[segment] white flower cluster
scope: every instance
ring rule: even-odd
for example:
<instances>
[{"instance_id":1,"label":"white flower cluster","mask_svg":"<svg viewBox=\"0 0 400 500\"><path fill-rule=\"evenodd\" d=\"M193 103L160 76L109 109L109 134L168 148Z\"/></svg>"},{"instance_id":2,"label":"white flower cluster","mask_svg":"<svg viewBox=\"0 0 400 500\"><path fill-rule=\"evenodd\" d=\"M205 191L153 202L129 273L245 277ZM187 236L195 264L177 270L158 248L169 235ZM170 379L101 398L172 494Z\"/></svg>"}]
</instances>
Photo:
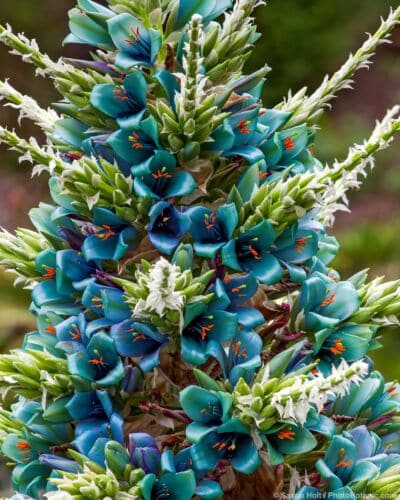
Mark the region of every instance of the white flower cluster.
<instances>
[{"instance_id":1,"label":"white flower cluster","mask_svg":"<svg viewBox=\"0 0 400 500\"><path fill-rule=\"evenodd\" d=\"M46 110L40 107L36 100L29 96L23 94L18 91L6 80L5 82L0 81L0 101L4 99L10 101L7 105L19 110L19 120L26 118L30 119L41 128L44 132L49 134L53 132L55 123L61 118L57 113L57 112L50 108Z\"/></svg>"},{"instance_id":2,"label":"white flower cluster","mask_svg":"<svg viewBox=\"0 0 400 500\"><path fill-rule=\"evenodd\" d=\"M357 384L368 374L368 364L360 360L350 365L343 359L341 363L337 368L333 366L331 375L325 378L322 374L319 374L312 379L304 381L304 377L298 376L293 384L275 393L271 400L271 406L277 410L282 421L303 425L306 422L308 414L313 404L320 412L328 401L329 396L343 396L348 393L352 383Z\"/></svg>"},{"instance_id":3,"label":"white flower cluster","mask_svg":"<svg viewBox=\"0 0 400 500\"><path fill-rule=\"evenodd\" d=\"M347 158L342 162L336 161L331 169L329 169L329 177L334 179L324 193L320 216L321 221L327 225L331 225L334 221L334 213L339 210L348 210L348 202L346 194L349 189L358 189L361 184L360 177L367 177L367 167L373 168L374 164L374 154L379 151L387 148L391 143L396 132L400 131L400 106L395 106L388 111L382 121L378 121L370 137L363 144L353 146L349 151Z\"/></svg>"},{"instance_id":4,"label":"white flower cluster","mask_svg":"<svg viewBox=\"0 0 400 500\"><path fill-rule=\"evenodd\" d=\"M137 303L134 310L134 316L142 316L144 313L155 312L162 318L168 311L174 310L181 311L184 304L184 297L182 293L176 290L177 279L181 276L181 272L180 268L168 262L165 258L161 258L153 266L148 276L146 286L149 292L147 299L140 299Z\"/></svg>"}]
</instances>

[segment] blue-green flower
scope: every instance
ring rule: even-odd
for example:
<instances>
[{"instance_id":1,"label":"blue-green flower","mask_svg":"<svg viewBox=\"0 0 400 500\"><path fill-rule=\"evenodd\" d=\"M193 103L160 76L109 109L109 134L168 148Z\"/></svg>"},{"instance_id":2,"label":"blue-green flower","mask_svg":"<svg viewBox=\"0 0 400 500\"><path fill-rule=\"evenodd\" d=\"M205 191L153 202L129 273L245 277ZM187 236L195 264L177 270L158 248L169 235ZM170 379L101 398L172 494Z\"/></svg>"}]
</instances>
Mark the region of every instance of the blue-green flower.
<instances>
[{"instance_id":1,"label":"blue-green flower","mask_svg":"<svg viewBox=\"0 0 400 500\"><path fill-rule=\"evenodd\" d=\"M157 124L154 118L151 116L142 120L136 125L128 130L121 129L113 133L107 140L107 144L113 148L113 152L131 165L137 165L151 158L155 153L155 151L160 149Z\"/></svg>"},{"instance_id":2,"label":"blue-green flower","mask_svg":"<svg viewBox=\"0 0 400 500\"><path fill-rule=\"evenodd\" d=\"M140 367L145 372L150 371L155 367L159 365L159 354L164 345L168 342L168 338L164 336L152 326L144 323L132 320L126 320L122 322L114 325L110 328L110 337L114 340L116 349L119 355L128 357L137 358Z\"/></svg>"},{"instance_id":3,"label":"blue-green flower","mask_svg":"<svg viewBox=\"0 0 400 500\"><path fill-rule=\"evenodd\" d=\"M317 368L323 373L329 374L332 364L337 364L342 358L349 362L353 362L363 358L374 345L373 338L378 328L376 325L362 325L349 323L339 327L333 330L328 328L315 333L315 342L313 348L313 355L318 357L321 360Z\"/></svg>"},{"instance_id":4,"label":"blue-green flower","mask_svg":"<svg viewBox=\"0 0 400 500\"><path fill-rule=\"evenodd\" d=\"M211 391L195 386L189 386L180 392L180 400L183 410L194 421L186 427L186 435L189 441L194 442L191 451L194 467L199 470L205 470L213 469L220 460L229 460L232 466L240 472L249 474L255 471L261 464L257 449L250 435L250 430L236 418L231 418L232 396L228 393Z\"/></svg>"},{"instance_id":5,"label":"blue-green flower","mask_svg":"<svg viewBox=\"0 0 400 500\"><path fill-rule=\"evenodd\" d=\"M273 137L268 140L261 148L265 156L267 171L281 171L289 167L292 174L304 173L305 171L317 168L318 169L322 167L320 162L314 157L308 147L310 137L308 132L307 125L303 124L280 132L276 132ZM272 175L270 179L275 179L276 175Z\"/></svg>"},{"instance_id":6,"label":"blue-green flower","mask_svg":"<svg viewBox=\"0 0 400 500\"><path fill-rule=\"evenodd\" d=\"M301 224L297 223L287 229L275 240L273 254L278 260L281 265L288 270L291 281L298 282L302 282L306 278L307 273L303 266L313 257L317 255L318 251L319 239L316 231L307 227L303 228Z\"/></svg>"},{"instance_id":7,"label":"blue-green flower","mask_svg":"<svg viewBox=\"0 0 400 500\"><path fill-rule=\"evenodd\" d=\"M71 374L80 376L84 379L95 382L100 387L106 387L118 384L124 376L125 372L123 364L119 356L116 351L114 342L105 332L100 332L93 335L85 350L68 356L68 367Z\"/></svg>"},{"instance_id":8,"label":"blue-green flower","mask_svg":"<svg viewBox=\"0 0 400 500\"><path fill-rule=\"evenodd\" d=\"M191 227L190 231L194 241L194 249L197 255L210 258L215 256L218 251L225 245L231 241L234 232L238 224L238 216L234 203L219 206L215 212L207 208L199 206L193 208L188 211L191 221Z\"/></svg>"},{"instance_id":9,"label":"blue-green flower","mask_svg":"<svg viewBox=\"0 0 400 500\"><path fill-rule=\"evenodd\" d=\"M217 279L216 284L212 291L220 286L223 288L225 293L219 299L213 299L223 302L225 310L237 314L239 324L248 329L255 328L265 323L265 319L262 313L258 309L244 305L247 302L254 296L258 289L258 282L253 276L248 274L234 275L225 274L223 280Z\"/></svg>"},{"instance_id":10,"label":"blue-green flower","mask_svg":"<svg viewBox=\"0 0 400 500\"><path fill-rule=\"evenodd\" d=\"M86 229L89 233L83 242L81 250L86 261L119 260L139 242L139 231L106 208L98 207L93 207L93 226L87 224Z\"/></svg>"},{"instance_id":11,"label":"blue-green flower","mask_svg":"<svg viewBox=\"0 0 400 500\"><path fill-rule=\"evenodd\" d=\"M235 386L239 379L242 378L249 383L253 376L257 368L261 366L262 339L255 331L249 330L240 330L231 341L227 355L225 349L220 345L212 345L209 351L218 361L223 371L224 378L229 380L232 386Z\"/></svg>"},{"instance_id":12,"label":"blue-green flower","mask_svg":"<svg viewBox=\"0 0 400 500\"><path fill-rule=\"evenodd\" d=\"M277 259L272 253L272 246L276 238L276 234L270 223L266 221L262 222L242 234L222 247L221 251L223 264L236 271L245 271L250 273L260 282L264 284L273 284L278 282L283 276L283 271Z\"/></svg>"},{"instance_id":13,"label":"blue-green flower","mask_svg":"<svg viewBox=\"0 0 400 500\"><path fill-rule=\"evenodd\" d=\"M337 435L333 437L327 450L324 459L317 460L316 468L322 478L325 482L324 490L328 492L334 492L339 499L341 495L352 500L356 500L356 496L352 491L350 486L355 483L365 480L371 480L379 474L379 467L373 463L364 459L360 459L360 453L362 454L364 448L358 448L351 440L346 437Z\"/></svg>"},{"instance_id":14,"label":"blue-green flower","mask_svg":"<svg viewBox=\"0 0 400 500\"><path fill-rule=\"evenodd\" d=\"M206 362L210 356L209 347L212 343L222 344L234 337L238 329L238 319L236 314L212 307L212 303L208 306L200 301L187 305L185 309L184 324L181 341L182 349L181 353L182 357L185 361L194 365L200 365Z\"/></svg>"},{"instance_id":15,"label":"blue-green flower","mask_svg":"<svg viewBox=\"0 0 400 500\"><path fill-rule=\"evenodd\" d=\"M305 315L301 322L306 330L315 332L322 329L334 327L348 318L358 310L360 302L357 291L351 283L343 281L337 282L325 275L316 272L303 283L298 300L294 309L294 314Z\"/></svg>"},{"instance_id":16,"label":"blue-green flower","mask_svg":"<svg viewBox=\"0 0 400 500\"><path fill-rule=\"evenodd\" d=\"M173 155L163 150L157 150L152 157L140 164L132 166L131 170L134 179L134 190L136 195L140 197L149 197L157 200L189 195L195 190L197 185L192 175L185 171L176 169L176 161Z\"/></svg>"},{"instance_id":17,"label":"blue-green flower","mask_svg":"<svg viewBox=\"0 0 400 500\"><path fill-rule=\"evenodd\" d=\"M143 75L139 70L135 70L124 78L122 86L111 84L101 84L94 86L90 97L90 101L93 107L105 114L115 119L121 128L129 129L135 127L143 117L146 111L147 89L147 83Z\"/></svg>"},{"instance_id":18,"label":"blue-green flower","mask_svg":"<svg viewBox=\"0 0 400 500\"><path fill-rule=\"evenodd\" d=\"M149 238L153 246L159 251L164 254L171 255L178 245L182 237L186 234L190 227L190 220L188 214L180 211L174 206L165 201L161 201L154 205L149 213L150 221L147 228Z\"/></svg>"},{"instance_id":19,"label":"blue-green flower","mask_svg":"<svg viewBox=\"0 0 400 500\"><path fill-rule=\"evenodd\" d=\"M142 66L149 67L153 65L156 59L162 44L162 36L160 32L151 28L146 28L141 21L132 15L125 13L113 17L108 20L108 30L112 40L115 45L119 50L116 59L116 65L127 73L133 66Z\"/></svg>"},{"instance_id":20,"label":"blue-green flower","mask_svg":"<svg viewBox=\"0 0 400 500\"><path fill-rule=\"evenodd\" d=\"M113 42L108 32L107 25L107 20L115 16L114 12L100 4L91 0L78 0L77 7L69 11L69 26L71 33L65 38L64 43L75 43L92 45L106 50L114 48Z\"/></svg>"},{"instance_id":21,"label":"blue-green flower","mask_svg":"<svg viewBox=\"0 0 400 500\"><path fill-rule=\"evenodd\" d=\"M118 323L130 318L131 314L130 308L124 300L124 293L120 290L116 288L96 283L93 279L86 286L82 296L82 305L89 309L101 317L98 322L103 328L113 323ZM96 329L96 321L91 322L92 329Z\"/></svg>"},{"instance_id":22,"label":"blue-green flower","mask_svg":"<svg viewBox=\"0 0 400 500\"><path fill-rule=\"evenodd\" d=\"M201 15L204 23L206 23L220 16L223 12L232 7L232 0L179 0L176 16L174 19L174 29L178 30L184 26L191 18L195 14Z\"/></svg>"}]
</instances>

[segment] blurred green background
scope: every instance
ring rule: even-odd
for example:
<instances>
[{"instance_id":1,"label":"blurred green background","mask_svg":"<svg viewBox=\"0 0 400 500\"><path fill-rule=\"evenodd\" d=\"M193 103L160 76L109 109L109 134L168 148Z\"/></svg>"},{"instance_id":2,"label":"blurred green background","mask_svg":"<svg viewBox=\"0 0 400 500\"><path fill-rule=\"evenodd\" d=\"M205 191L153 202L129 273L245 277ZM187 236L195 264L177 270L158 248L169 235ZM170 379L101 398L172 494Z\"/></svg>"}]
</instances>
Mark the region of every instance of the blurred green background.
<instances>
[{"instance_id":1,"label":"blurred green background","mask_svg":"<svg viewBox=\"0 0 400 500\"><path fill-rule=\"evenodd\" d=\"M365 38L365 32L373 32L378 25L380 16L386 16L390 7L398 7L399 0L270 0L265 8L259 8L257 12L259 31L263 34L249 63L250 70L267 63L272 67L265 89L265 106L272 106L281 100L291 87L294 91L305 85L312 89L319 85L324 75L332 72L343 63L349 52L356 50ZM360 191L351 195L352 214L340 213L332 231L337 236L342 246L340 255L335 262L338 270L345 276L367 267L371 268L371 276L384 274L389 278L400 277L400 136L392 148L379 155L376 168ZM322 161L331 162L336 158L343 158L350 144L363 139L373 127L376 119L384 115L386 108L400 102L400 27L393 34L391 45L386 44L380 47L371 69L361 71L357 76L353 91L343 91L333 103L333 110L325 114L317 140L316 154ZM88 52L81 48L61 47L61 42L67 31L67 10L76 4L74 0L0 0L0 24L10 23L16 31L23 31L30 37L37 38L42 49L55 58L62 55L73 56ZM19 225L29 226L27 212L41 200L47 200L46 176L31 179L29 165L18 165L16 155L1 149L0 204L0 225L11 230ZM23 291L13 288L10 280L3 272L0 276L0 351L21 343L21 335L34 326L27 309L30 297ZM32 67L22 64L18 57L12 56L0 45L0 79L10 78L11 83L20 90L34 96L44 107L58 98L50 82L35 76ZM373 354L377 365L388 378L400 377L400 330L384 332L385 348ZM17 127L16 114L10 107L0 109L2 126ZM21 133L25 136L39 134L33 126L24 122Z\"/></svg>"}]
</instances>

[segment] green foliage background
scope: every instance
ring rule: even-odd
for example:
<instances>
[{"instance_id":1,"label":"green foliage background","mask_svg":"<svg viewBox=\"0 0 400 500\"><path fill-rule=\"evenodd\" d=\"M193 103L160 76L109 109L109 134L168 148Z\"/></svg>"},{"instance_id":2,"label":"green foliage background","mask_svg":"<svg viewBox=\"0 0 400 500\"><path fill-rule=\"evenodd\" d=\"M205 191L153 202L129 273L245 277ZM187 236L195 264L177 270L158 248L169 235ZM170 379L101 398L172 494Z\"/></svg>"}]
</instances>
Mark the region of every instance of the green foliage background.
<instances>
[{"instance_id":1,"label":"green foliage background","mask_svg":"<svg viewBox=\"0 0 400 500\"><path fill-rule=\"evenodd\" d=\"M390 6L399 6L399 0L270 0L267 7L258 9L258 24L262 37L249 63L249 69L255 69L266 63L273 68L265 87L265 106L271 106L280 101L290 88L296 90L305 85L313 89L320 83L324 74L332 72L342 64L350 51L355 51L365 38L364 32L376 29L380 16L385 16ZM335 265L345 277L362 268L370 267L373 275L384 274L388 277L400 277L400 140L395 146L379 157L376 169L360 192L352 195L353 213L339 215L334 231L342 245L341 253ZM354 92L345 91L334 104L334 110L326 115L321 124L316 153L324 161L332 162L334 158L342 158L351 144L362 139L372 129L375 119L383 116L386 108L400 102L400 28L393 35L394 44L380 47L372 71L363 71L358 75ZM61 55L75 56L87 51L77 48L61 48L61 40L67 32L67 10L75 4L75 0L0 0L0 24L11 23L15 29L38 39L42 48L55 58ZM26 212L39 201L47 198L45 178L30 180L30 172L27 166L19 166L14 155L1 150L0 163L0 225L12 230L17 225L29 225ZM19 344L23 333L34 327L28 311L29 296L27 292L12 288L11 282L3 272L0 276L0 352ZM43 106L58 98L48 81L33 76L33 69L8 54L4 48L0 46L0 78L10 78L12 84L22 91L35 96ZM400 377L400 329L384 333L385 347L374 355L377 366L389 378ZM0 111L1 123L12 127L17 125L15 114L9 107ZM0 496L7 493L7 474L0 471ZM25 136L39 133L28 123L23 123L23 131Z\"/></svg>"}]
</instances>

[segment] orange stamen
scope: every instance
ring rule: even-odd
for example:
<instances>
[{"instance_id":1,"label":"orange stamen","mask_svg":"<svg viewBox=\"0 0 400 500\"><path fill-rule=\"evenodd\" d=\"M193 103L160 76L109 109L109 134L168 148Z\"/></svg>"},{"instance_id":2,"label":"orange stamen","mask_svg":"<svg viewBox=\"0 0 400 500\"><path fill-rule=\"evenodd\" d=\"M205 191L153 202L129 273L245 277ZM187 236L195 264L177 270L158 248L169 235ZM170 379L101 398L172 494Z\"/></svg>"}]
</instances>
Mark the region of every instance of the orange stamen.
<instances>
[{"instance_id":1,"label":"orange stamen","mask_svg":"<svg viewBox=\"0 0 400 500\"><path fill-rule=\"evenodd\" d=\"M204 341L207 337L208 333L214 328L215 324L211 324L202 327L200 333L202 341L203 339Z\"/></svg>"},{"instance_id":2,"label":"orange stamen","mask_svg":"<svg viewBox=\"0 0 400 500\"><path fill-rule=\"evenodd\" d=\"M282 429L282 430L278 432L278 438L282 440L287 440L294 441L296 435L294 431L288 428L284 429Z\"/></svg>"},{"instance_id":3,"label":"orange stamen","mask_svg":"<svg viewBox=\"0 0 400 500\"><path fill-rule=\"evenodd\" d=\"M284 146L284 149L287 151L291 151L294 149L295 145L293 138L289 136L290 137L286 137L283 142Z\"/></svg>"},{"instance_id":4,"label":"orange stamen","mask_svg":"<svg viewBox=\"0 0 400 500\"><path fill-rule=\"evenodd\" d=\"M321 303L321 306L324 307L328 306L328 305L333 303L335 299L336 295L337 294L333 294L323 300Z\"/></svg>"},{"instance_id":5,"label":"orange stamen","mask_svg":"<svg viewBox=\"0 0 400 500\"><path fill-rule=\"evenodd\" d=\"M55 268L44 265L42 266L46 271L46 273L42 276L46 279L51 279L55 277L56 275L56 270Z\"/></svg>"},{"instance_id":6,"label":"orange stamen","mask_svg":"<svg viewBox=\"0 0 400 500\"><path fill-rule=\"evenodd\" d=\"M260 260L261 258L259 253L255 248L250 245L248 245L248 248L250 252L254 257L256 260Z\"/></svg>"},{"instance_id":7,"label":"orange stamen","mask_svg":"<svg viewBox=\"0 0 400 500\"><path fill-rule=\"evenodd\" d=\"M69 331L70 336L71 334L72 340L79 340L81 337L81 333L77 325L75 324L73 324L72 327L72 329L73 330Z\"/></svg>"},{"instance_id":8,"label":"orange stamen","mask_svg":"<svg viewBox=\"0 0 400 500\"><path fill-rule=\"evenodd\" d=\"M250 134L250 130L247 126L251 124L251 121L243 119L243 120L240 121L237 126L241 135L246 135Z\"/></svg>"},{"instance_id":9,"label":"orange stamen","mask_svg":"<svg viewBox=\"0 0 400 500\"><path fill-rule=\"evenodd\" d=\"M135 45L140 42L140 28L138 27L136 28L132 28L131 30L131 34L130 34L128 39L124 40L127 45Z\"/></svg>"},{"instance_id":10,"label":"orange stamen","mask_svg":"<svg viewBox=\"0 0 400 500\"><path fill-rule=\"evenodd\" d=\"M342 355L346 350L346 348L343 343L341 339L335 339L334 342L334 346L330 347L330 349L329 349L335 356L338 355Z\"/></svg>"},{"instance_id":11,"label":"orange stamen","mask_svg":"<svg viewBox=\"0 0 400 500\"><path fill-rule=\"evenodd\" d=\"M121 89L117 89L113 91L113 93L116 98L117 99L123 101L129 100L129 98L125 90Z\"/></svg>"},{"instance_id":12,"label":"orange stamen","mask_svg":"<svg viewBox=\"0 0 400 500\"><path fill-rule=\"evenodd\" d=\"M152 177L157 180L161 178L170 179L173 177L167 170L165 167L161 167L163 168L156 171L158 172L152 174Z\"/></svg>"},{"instance_id":13,"label":"orange stamen","mask_svg":"<svg viewBox=\"0 0 400 500\"><path fill-rule=\"evenodd\" d=\"M111 228L111 226L107 225L103 225L101 226L105 231L105 233L100 233L102 232L97 233L96 236L104 241L106 241L113 236L117 235L116 234Z\"/></svg>"},{"instance_id":14,"label":"orange stamen","mask_svg":"<svg viewBox=\"0 0 400 500\"><path fill-rule=\"evenodd\" d=\"M50 325L48 326L43 330L47 333L54 335L56 334L56 328L55 330L54 326Z\"/></svg>"}]
</instances>

